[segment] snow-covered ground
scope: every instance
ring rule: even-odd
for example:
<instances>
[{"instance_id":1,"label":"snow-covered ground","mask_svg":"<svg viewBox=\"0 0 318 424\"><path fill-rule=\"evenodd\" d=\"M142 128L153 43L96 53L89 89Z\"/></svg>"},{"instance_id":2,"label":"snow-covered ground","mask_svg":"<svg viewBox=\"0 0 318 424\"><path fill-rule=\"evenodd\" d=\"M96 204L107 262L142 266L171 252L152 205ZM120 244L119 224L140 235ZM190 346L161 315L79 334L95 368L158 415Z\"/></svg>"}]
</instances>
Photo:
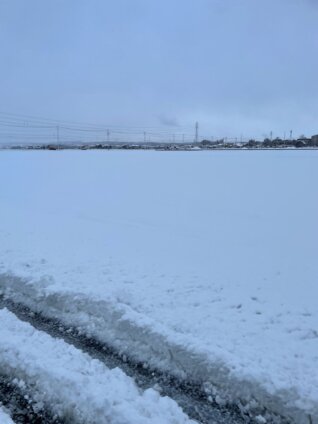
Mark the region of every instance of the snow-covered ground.
<instances>
[{"instance_id":1,"label":"snow-covered ground","mask_svg":"<svg viewBox=\"0 0 318 424\"><path fill-rule=\"evenodd\" d=\"M10 297L50 316L57 316L67 324L79 327L134 359L182 377L202 383L218 403L235 402L253 410L261 423L262 406L299 423L318 422L318 310L317 306L318 196L318 153L313 151L139 152L72 151L54 152L21 152L8 151L0 153L0 289Z\"/></svg>"}]
</instances>

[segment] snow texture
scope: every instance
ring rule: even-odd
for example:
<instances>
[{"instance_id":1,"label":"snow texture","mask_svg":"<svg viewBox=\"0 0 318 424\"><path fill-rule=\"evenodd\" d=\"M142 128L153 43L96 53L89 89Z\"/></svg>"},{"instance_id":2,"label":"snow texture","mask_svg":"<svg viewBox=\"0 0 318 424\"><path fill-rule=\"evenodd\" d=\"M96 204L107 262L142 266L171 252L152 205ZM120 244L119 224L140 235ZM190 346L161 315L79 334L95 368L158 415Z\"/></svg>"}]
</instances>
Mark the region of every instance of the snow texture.
<instances>
[{"instance_id":1,"label":"snow texture","mask_svg":"<svg viewBox=\"0 0 318 424\"><path fill-rule=\"evenodd\" d=\"M318 313L317 302L318 200L316 184L318 176L317 151L162 152L64 152L2 152L0 156L1 205L0 216L0 289L8 296L50 316L56 316L70 326L78 327L135 359L182 377L202 383L214 399L221 403L232 402L254 412L255 417L262 422L265 409L297 423L318 423Z\"/></svg>"},{"instance_id":2,"label":"snow texture","mask_svg":"<svg viewBox=\"0 0 318 424\"><path fill-rule=\"evenodd\" d=\"M12 420L8 414L6 413L5 409L1 407L1 403L0 406L0 424L14 424Z\"/></svg>"},{"instance_id":3,"label":"snow texture","mask_svg":"<svg viewBox=\"0 0 318 424\"><path fill-rule=\"evenodd\" d=\"M184 424L192 422L183 413L176 403L167 397L162 397L151 388L141 393L133 381L118 368L110 370L102 363L61 340L53 338L45 333L36 330L30 325L19 320L4 308L0 313L1 326L0 331L0 369L2 374L10 376L14 375L19 386L26 384L32 387L33 395L39 404L50 405L54 413L61 417L73 420L79 423L89 423L93 424L110 423L118 424L129 423L134 424L159 423Z\"/></svg>"}]
</instances>

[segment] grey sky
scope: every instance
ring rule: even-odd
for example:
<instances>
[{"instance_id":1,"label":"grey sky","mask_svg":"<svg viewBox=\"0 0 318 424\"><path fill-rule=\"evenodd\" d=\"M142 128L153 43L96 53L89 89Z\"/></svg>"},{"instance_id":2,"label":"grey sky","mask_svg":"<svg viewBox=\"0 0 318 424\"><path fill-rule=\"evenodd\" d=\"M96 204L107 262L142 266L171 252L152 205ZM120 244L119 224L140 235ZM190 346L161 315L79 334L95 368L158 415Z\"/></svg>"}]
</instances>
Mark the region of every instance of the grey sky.
<instances>
[{"instance_id":1,"label":"grey sky","mask_svg":"<svg viewBox=\"0 0 318 424\"><path fill-rule=\"evenodd\" d=\"M318 133L318 0L47 0L0 0L1 85L0 111L103 124L170 127L191 132L196 120L200 122L200 131L203 135L260 137L273 131L274 136L281 136L293 129L295 135Z\"/></svg>"}]
</instances>

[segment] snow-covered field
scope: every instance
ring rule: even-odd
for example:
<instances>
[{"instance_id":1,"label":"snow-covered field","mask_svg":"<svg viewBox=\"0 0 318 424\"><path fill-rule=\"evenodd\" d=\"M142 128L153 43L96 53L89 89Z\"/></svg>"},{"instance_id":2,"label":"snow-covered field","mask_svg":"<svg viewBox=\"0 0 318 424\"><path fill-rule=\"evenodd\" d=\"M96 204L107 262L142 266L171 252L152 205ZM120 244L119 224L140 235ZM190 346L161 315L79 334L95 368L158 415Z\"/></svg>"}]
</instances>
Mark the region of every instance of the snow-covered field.
<instances>
[{"instance_id":1,"label":"snow-covered field","mask_svg":"<svg viewBox=\"0 0 318 424\"><path fill-rule=\"evenodd\" d=\"M50 317L56 317L64 323L78 328L137 362L201 384L216 403L235 403L261 423L277 414L286 417L289 423L318 423L318 265L317 261L318 241L318 153L314 151L138 152L62 151L58 152L2 151L0 158L0 290L8 297ZM12 338L9 349L17 349L11 373L27 372L28 364L39 360L32 355L27 359L28 343L22 348ZM4 310L0 315L1 331L16 334L16 340L32 330L13 324L15 318ZM171 400L171 409L164 407L166 422L187 422L176 404ZM9 368L7 337L0 336L0 367ZM133 400L131 408L138 409L146 395L133 388L137 404ZM92 389L89 405L97 403L102 376L96 382L96 400ZM149 423L159 415L160 404L149 415ZM43 378L50 372L42 368ZM122 401L119 408L128 408ZM134 387L130 380L126 387Z\"/></svg>"}]
</instances>

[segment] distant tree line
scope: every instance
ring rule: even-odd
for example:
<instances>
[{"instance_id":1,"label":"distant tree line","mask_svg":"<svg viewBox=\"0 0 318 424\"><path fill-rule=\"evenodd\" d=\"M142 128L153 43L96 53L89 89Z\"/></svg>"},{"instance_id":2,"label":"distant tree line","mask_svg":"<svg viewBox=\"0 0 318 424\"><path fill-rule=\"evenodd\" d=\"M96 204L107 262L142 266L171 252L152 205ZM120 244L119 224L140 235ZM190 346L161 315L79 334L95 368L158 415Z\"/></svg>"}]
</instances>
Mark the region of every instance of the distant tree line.
<instances>
[{"instance_id":1,"label":"distant tree line","mask_svg":"<svg viewBox=\"0 0 318 424\"><path fill-rule=\"evenodd\" d=\"M206 148L215 148L219 147L230 148L235 147L239 148L243 147L250 148L275 148L294 147L298 148L307 147L318 147L318 135L315 135L309 138L301 135L298 139L282 139L278 137L274 138L275 139L266 138L262 141L251 139L247 142L243 143L238 143L228 142L224 139L214 140L216 141L205 140L201 140L200 145Z\"/></svg>"}]
</instances>

